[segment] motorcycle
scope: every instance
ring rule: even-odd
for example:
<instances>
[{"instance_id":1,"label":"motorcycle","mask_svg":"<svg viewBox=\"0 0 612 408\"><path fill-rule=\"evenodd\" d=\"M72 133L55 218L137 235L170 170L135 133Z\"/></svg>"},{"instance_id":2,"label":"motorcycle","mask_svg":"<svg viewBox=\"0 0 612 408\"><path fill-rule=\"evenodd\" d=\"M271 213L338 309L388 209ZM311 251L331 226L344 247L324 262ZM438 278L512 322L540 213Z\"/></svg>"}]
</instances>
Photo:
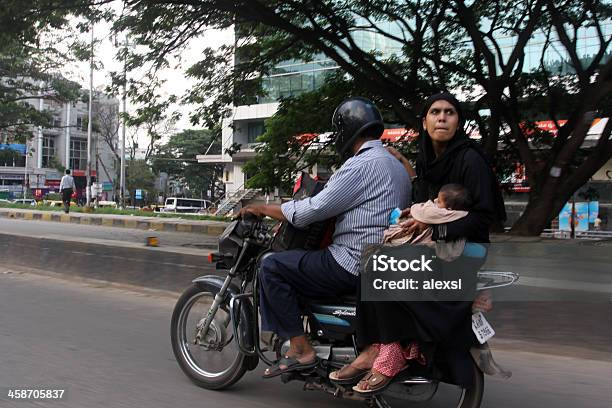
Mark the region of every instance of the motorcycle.
<instances>
[{"instance_id":1,"label":"motorcycle","mask_svg":"<svg viewBox=\"0 0 612 408\"><path fill-rule=\"evenodd\" d=\"M216 262L217 270L227 270L226 276L209 275L196 278L179 298L173 312L171 324L171 340L174 354L182 370L196 385L213 390L221 390L229 387L241 379L246 372L255 369L261 361L270 366L274 361L270 354L275 353L277 359L284 356L289 347L289 342L278 339L265 348L260 338L258 306L258 267L260 260L270 252L272 237L271 228L259 218L244 217L231 223L219 238L218 252L209 255L209 261ZM486 343L471 350L471 387L462 387L445 383L444 367L436 367L435 360L432 368L421 373L405 370L409 373L398 375L382 393L366 397L358 394L349 387L335 384L328 379L329 373L353 361L359 355L355 340L356 296L330 300L310 300L304 307L305 331L317 353L320 363L311 370L281 374L281 382L303 381L305 390L321 390L336 397L363 401L374 407L389 407L408 402L413 403L428 404L435 400L436 406L455 406L459 408L478 408L481 404L484 387L483 371L493 373L496 367ZM478 271L480 290L510 285L518 280L518 275L508 272ZM480 330L491 333L492 329L480 314Z\"/></svg>"}]
</instances>

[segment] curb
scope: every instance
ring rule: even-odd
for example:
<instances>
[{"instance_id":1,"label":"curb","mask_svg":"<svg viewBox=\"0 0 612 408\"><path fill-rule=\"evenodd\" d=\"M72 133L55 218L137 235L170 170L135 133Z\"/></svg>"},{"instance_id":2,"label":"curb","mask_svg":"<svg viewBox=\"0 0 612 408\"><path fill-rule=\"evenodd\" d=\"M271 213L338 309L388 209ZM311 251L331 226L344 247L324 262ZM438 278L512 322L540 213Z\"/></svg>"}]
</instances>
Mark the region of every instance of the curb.
<instances>
[{"instance_id":1,"label":"curb","mask_svg":"<svg viewBox=\"0 0 612 408\"><path fill-rule=\"evenodd\" d=\"M45 212L41 211L0 208L0 217L12 219L35 220L69 223L87 225L94 225L158 231L189 233L197 233L209 235L220 235L226 227L227 223L215 221L164 220L159 218L147 217L85 214L81 213L69 214Z\"/></svg>"}]
</instances>

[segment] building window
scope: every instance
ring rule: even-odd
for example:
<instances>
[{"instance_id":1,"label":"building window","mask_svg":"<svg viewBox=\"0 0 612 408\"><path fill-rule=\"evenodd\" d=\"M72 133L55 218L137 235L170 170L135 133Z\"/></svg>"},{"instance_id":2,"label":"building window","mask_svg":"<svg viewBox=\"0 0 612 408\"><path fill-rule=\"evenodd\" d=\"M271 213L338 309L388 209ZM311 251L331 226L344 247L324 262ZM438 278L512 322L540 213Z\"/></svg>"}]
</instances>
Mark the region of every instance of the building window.
<instances>
[{"instance_id":1,"label":"building window","mask_svg":"<svg viewBox=\"0 0 612 408\"><path fill-rule=\"evenodd\" d=\"M247 142L248 144L255 143L257 137L264 133L265 129L263 120L258 122L252 122L248 123L248 129Z\"/></svg>"},{"instance_id":2,"label":"building window","mask_svg":"<svg viewBox=\"0 0 612 408\"><path fill-rule=\"evenodd\" d=\"M79 115L76 120L76 126L77 130L84 131L88 130L87 129L86 121L83 116Z\"/></svg>"},{"instance_id":3,"label":"building window","mask_svg":"<svg viewBox=\"0 0 612 408\"><path fill-rule=\"evenodd\" d=\"M52 127L60 127L62 126L62 122L60 117L56 116L53 116L52 121Z\"/></svg>"},{"instance_id":4,"label":"building window","mask_svg":"<svg viewBox=\"0 0 612 408\"><path fill-rule=\"evenodd\" d=\"M0 145L0 166L5 167L24 167L25 163L25 154L13 149L9 148Z\"/></svg>"},{"instance_id":5,"label":"building window","mask_svg":"<svg viewBox=\"0 0 612 408\"><path fill-rule=\"evenodd\" d=\"M55 153L55 137L51 135L43 135L42 159L42 167L47 168L51 167L52 163Z\"/></svg>"},{"instance_id":6,"label":"building window","mask_svg":"<svg viewBox=\"0 0 612 408\"><path fill-rule=\"evenodd\" d=\"M85 170L87 161L87 140L85 139L71 138L70 143L70 168L74 170Z\"/></svg>"}]
</instances>

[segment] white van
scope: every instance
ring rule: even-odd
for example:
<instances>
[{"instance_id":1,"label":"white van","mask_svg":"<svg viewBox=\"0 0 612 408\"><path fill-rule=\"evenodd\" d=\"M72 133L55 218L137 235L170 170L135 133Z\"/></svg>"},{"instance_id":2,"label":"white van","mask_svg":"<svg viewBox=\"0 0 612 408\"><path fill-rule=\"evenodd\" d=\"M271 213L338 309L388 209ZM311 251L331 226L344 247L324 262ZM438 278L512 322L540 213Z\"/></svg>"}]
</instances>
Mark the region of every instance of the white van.
<instances>
[{"instance_id":1,"label":"white van","mask_svg":"<svg viewBox=\"0 0 612 408\"><path fill-rule=\"evenodd\" d=\"M203 212L210 206L211 202L207 200L186 198L182 198L170 197L171 198L166 198L165 205L161 210L163 212L188 213L192 213Z\"/></svg>"}]
</instances>

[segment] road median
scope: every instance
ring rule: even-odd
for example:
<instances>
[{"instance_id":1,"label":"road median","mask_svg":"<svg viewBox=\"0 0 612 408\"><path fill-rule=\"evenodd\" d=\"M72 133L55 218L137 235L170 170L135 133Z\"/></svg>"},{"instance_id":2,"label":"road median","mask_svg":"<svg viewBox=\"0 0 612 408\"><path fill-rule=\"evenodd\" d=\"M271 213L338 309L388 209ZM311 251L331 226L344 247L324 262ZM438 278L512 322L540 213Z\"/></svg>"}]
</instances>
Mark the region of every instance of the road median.
<instances>
[{"instance_id":1,"label":"road median","mask_svg":"<svg viewBox=\"0 0 612 408\"><path fill-rule=\"evenodd\" d=\"M98 280L177 292L181 292L195 278L202 275L215 274L214 265L208 263L207 256L212 249L203 249L179 247L148 247L141 243L78 237L40 237L32 235L0 232L0 258L4 267L22 267L42 270L73 277Z\"/></svg>"},{"instance_id":2,"label":"road median","mask_svg":"<svg viewBox=\"0 0 612 408\"><path fill-rule=\"evenodd\" d=\"M56 212L24 209L8 208L0 208L0 217L36 221L58 222L75 224L108 226L126 228L159 231L191 233L197 233L211 235L220 235L228 224L228 222L207 220L190 220L174 218L147 217L143 216L85 213L73 213L67 214Z\"/></svg>"}]
</instances>

